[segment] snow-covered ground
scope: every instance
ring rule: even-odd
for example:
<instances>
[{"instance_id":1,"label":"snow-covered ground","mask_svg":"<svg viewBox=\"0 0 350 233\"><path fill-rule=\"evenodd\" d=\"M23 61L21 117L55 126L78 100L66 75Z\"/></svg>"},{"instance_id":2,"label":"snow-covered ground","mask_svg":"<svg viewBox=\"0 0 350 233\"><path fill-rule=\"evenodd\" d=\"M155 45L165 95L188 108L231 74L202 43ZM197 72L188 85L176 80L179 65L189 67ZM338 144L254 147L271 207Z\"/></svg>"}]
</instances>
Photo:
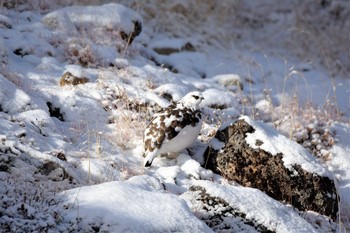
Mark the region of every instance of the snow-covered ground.
<instances>
[{"instance_id":1,"label":"snow-covered ground","mask_svg":"<svg viewBox=\"0 0 350 233\"><path fill-rule=\"evenodd\" d=\"M293 4L282 3L270 9L262 6L269 16L253 14L248 10L258 6L252 0L242 4L242 13L233 14L240 10L239 5L224 1L217 6L212 2L184 1L179 0L161 4L153 1L135 2L123 1L135 10L117 4L65 7L58 1L51 5L46 1L18 2L13 9L9 1L3 1L0 13L0 232L211 232L220 228L211 228L201 218L207 214L198 203L191 187L204 187L208 195L224 199L233 210L250 214L245 217L256 224L246 223L232 216L228 226L238 232L252 232L268 230L275 232L350 232L350 80L347 71L350 62L340 53L341 72L324 65L324 60L303 53L303 58L299 57L302 47L290 48L297 45L293 38L284 46L281 41L286 39L288 28L295 19ZM187 93L195 90L201 91L205 99L201 104L207 125L200 138L206 138L212 131L245 115L255 120L261 120L274 127L281 133L303 145L323 163L322 174L327 169L333 173L340 198L338 219L334 222L313 212L302 213L269 197L258 190L241 186L207 170L201 166L206 143L199 140L191 150L192 157L186 151L173 160L161 157L155 159L150 169L142 168L142 134L153 113L180 99ZM132 33L136 21L142 22L142 32L129 46L121 39L120 32ZM61 85L60 78L66 72L81 78L87 78L88 82L76 85ZM291 148L277 137L271 141L281 151ZM347 1L334 1L330 5L340 4L346 13L350 11ZM257 123L265 137L271 136L261 123ZM303 156L300 148L298 156Z\"/></svg>"}]
</instances>

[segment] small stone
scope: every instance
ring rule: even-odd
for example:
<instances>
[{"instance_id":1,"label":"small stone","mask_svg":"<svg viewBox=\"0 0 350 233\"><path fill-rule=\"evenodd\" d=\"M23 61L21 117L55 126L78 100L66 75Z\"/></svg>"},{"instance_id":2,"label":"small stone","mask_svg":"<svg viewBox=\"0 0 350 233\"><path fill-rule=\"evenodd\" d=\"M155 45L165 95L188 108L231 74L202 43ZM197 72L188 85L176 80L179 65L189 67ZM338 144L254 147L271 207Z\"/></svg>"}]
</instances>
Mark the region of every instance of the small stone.
<instances>
[{"instance_id":1,"label":"small stone","mask_svg":"<svg viewBox=\"0 0 350 233\"><path fill-rule=\"evenodd\" d=\"M73 85L84 84L90 81L89 80L89 79L85 77L82 77L82 78L74 76L74 75L67 71L61 76L60 81L60 86L69 85Z\"/></svg>"}]
</instances>

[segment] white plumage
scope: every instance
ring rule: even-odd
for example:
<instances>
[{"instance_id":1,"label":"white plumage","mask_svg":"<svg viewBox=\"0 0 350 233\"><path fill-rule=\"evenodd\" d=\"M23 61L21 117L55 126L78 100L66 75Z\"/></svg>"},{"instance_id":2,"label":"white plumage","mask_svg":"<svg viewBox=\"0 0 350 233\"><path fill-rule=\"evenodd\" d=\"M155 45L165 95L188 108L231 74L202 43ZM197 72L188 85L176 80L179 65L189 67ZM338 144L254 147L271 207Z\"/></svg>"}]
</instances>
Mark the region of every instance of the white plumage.
<instances>
[{"instance_id":1,"label":"white plumage","mask_svg":"<svg viewBox=\"0 0 350 233\"><path fill-rule=\"evenodd\" d=\"M202 126L201 113L199 109L199 105L203 98L201 94L195 91L196 92L191 92L184 96L176 105L174 104L165 109L161 112L156 114L147 127L144 133L144 149L145 153L144 166L147 167L151 166L153 159L160 154L173 153L177 153L181 151L194 143L200 132Z\"/></svg>"}]
</instances>

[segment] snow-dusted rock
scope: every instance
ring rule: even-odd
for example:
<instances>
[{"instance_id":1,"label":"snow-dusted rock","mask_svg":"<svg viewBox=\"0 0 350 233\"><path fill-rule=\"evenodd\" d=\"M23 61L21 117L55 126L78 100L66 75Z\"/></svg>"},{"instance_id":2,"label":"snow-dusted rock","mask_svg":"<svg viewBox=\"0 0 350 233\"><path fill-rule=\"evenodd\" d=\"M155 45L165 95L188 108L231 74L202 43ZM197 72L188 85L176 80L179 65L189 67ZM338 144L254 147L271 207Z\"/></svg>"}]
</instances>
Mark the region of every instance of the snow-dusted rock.
<instances>
[{"instance_id":1,"label":"snow-dusted rock","mask_svg":"<svg viewBox=\"0 0 350 233\"><path fill-rule=\"evenodd\" d=\"M209 227L194 216L185 202L176 196L165 192L161 183L155 178L148 176L136 176L125 182L109 182L97 185L87 186L66 191L60 194L64 201L62 204L65 208L63 223L71 222L74 227L72 230L77 231L89 232L98 230L98 232L212 232Z\"/></svg>"},{"instance_id":2,"label":"snow-dusted rock","mask_svg":"<svg viewBox=\"0 0 350 233\"><path fill-rule=\"evenodd\" d=\"M156 88L154 91L161 96L171 101L177 102L178 101L189 92L193 90L189 89L186 85L180 84L176 84L166 83L168 84L164 84Z\"/></svg>"},{"instance_id":3,"label":"snow-dusted rock","mask_svg":"<svg viewBox=\"0 0 350 233\"><path fill-rule=\"evenodd\" d=\"M216 109L225 109L229 107L232 107L237 102L233 95L229 93L229 92L214 88L206 89L203 93L204 99L202 103L203 106L205 106Z\"/></svg>"},{"instance_id":4,"label":"snow-dusted rock","mask_svg":"<svg viewBox=\"0 0 350 233\"><path fill-rule=\"evenodd\" d=\"M281 233L290 232L301 233L322 232L317 230L309 222L285 205L269 197L257 189L248 188L237 186L219 184L208 181L193 181L194 185L185 193L181 196L187 203L196 216L205 222L216 232L272 232ZM319 223L327 222L326 219L320 219ZM331 226L327 229L330 230Z\"/></svg>"},{"instance_id":5,"label":"snow-dusted rock","mask_svg":"<svg viewBox=\"0 0 350 233\"><path fill-rule=\"evenodd\" d=\"M153 42L149 45L149 47L159 54L166 55L172 54L173 53L177 53L183 51L195 51L195 47L192 44L192 43L185 40L181 38L182 39L177 38L173 38L171 39L160 39Z\"/></svg>"},{"instance_id":6,"label":"snow-dusted rock","mask_svg":"<svg viewBox=\"0 0 350 233\"><path fill-rule=\"evenodd\" d=\"M11 19L6 16L0 14L0 28L4 28L11 29L12 27L12 23Z\"/></svg>"},{"instance_id":7,"label":"snow-dusted rock","mask_svg":"<svg viewBox=\"0 0 350 233\"><path fill-rule=\"evenodd\" d=\"M216 138L226 144L220 151L210 148L206 155L208 160L207 167L229 179L233 180L244 186L257 188L264 192L274 199L288 203L302 211L306 211L311 210L330 217L337 218L338 204L337 194L332 174L313 156L303 147L280 134L273 128L261 122L256 122L247 117L242 118L217 134Z\"/></svg>"},{"instance_id":8,"label":"snow-dusted rock","mask_svg":"<svg viewBox=\"0 0 350 233\"><path fill-rule=\"evenodd\" d=\"M129 43L131 43L134 38L141 33L142 27L142 20L139 14L129 8L119 4L112 3L100 6L74 6L63 8L48 14L43 18L43 22L50 28L54 30L63 31L69 35L74 35L79 30L92 30L96 33L101 33L103 29L114 31L119 31L121 38Z\"/></svg>"},{"instance_id":9,"label":"snow-dusted rock","mask_svg":"<svg viewBox=\"0 0 350 233\"><path fill-rule=\"evenodd\" d=\"M234 86L235 87L239 88L240 91L243 91L243 87L244 88L242 83L242 79L239 75L235 74L225 74L223 75L217 75L212 78L215 81L223 86L224 86L230 89L235 90Z\"/></svg>"}]
</instances>

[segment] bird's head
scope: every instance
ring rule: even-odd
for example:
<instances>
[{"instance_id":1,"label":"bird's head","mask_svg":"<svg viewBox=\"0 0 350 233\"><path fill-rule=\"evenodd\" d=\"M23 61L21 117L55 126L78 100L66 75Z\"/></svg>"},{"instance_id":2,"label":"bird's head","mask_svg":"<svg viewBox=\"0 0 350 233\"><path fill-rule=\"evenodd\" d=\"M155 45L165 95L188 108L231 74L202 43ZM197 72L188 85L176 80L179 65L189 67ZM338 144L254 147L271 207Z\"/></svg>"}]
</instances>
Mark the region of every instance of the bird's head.
<instances>
[{"instance_id":1,"label":"bird's head","mask_svg":"<svg viewBox=\"0 0 350 233\"><path fill-rule=\"evenodd\" d=\"M204 98L203 97L201 93L197 91L193 91L185 95L179 102L180 103L185 107L190 108L194 110L197 110L199 107L199 105Z\"/></svg>"}]
</instances>

